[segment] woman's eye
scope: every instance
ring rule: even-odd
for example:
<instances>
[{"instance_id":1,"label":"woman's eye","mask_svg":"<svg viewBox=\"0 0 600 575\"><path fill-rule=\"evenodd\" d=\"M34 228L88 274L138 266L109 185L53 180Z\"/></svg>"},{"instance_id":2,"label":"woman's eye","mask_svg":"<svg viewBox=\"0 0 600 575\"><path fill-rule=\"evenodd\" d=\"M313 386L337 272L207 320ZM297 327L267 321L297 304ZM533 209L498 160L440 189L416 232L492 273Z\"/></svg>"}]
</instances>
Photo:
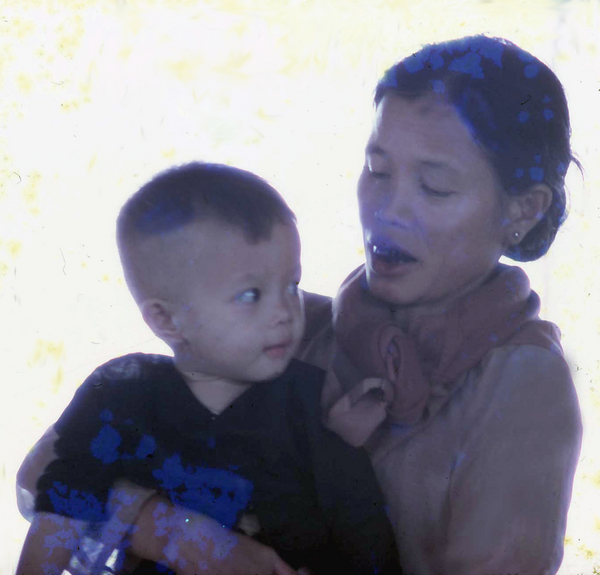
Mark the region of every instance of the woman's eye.
<instances>
[{"instance_id":1,"label":"woman's eye","mask_svg":"<svg viewBox=\"0 0 600 575\"><path fill-rule=\"evenodd\" d=\"M372 162L372 160L367 159L365 163L365 169L369 176L376 180L380 180L389 178L389 173L381 164L381 162ZM379 163L379 165L372 165L376 163Z\"/></svg>"},{"instance_id":2,"label":"woman's eye","mask_svg":"<svg viewBox=\"0 0 600 575\"><path fill-rule=\"evenodd\" d=\"M245 291L236 296L236 301L240 303L253 303L257 302L260 298L260 291L256 288L245 290Z\"/></svg>"},{"instance_id":3,"label":"woman's eye","mask_svg":"<svg viewBox=\"0 0 600 575\"><path fill-rule=\"evenodd\" d=\"M422 181L420 181L420 185L423 191L427 194L436 197L447 197L453 194L453 192L451 191L443 191L431 188Z\"/></svg>"},{"instance_id":4,"label":"woman's eye","mask_svg":"<svg viewBox=\"0 0 600 575\"><path fill-rule=\"evenodd\" d=\"M382 171L374 169L371 167L368 168L369 174L373 179L380 180L384 180L389 178L389 173Z\"/></svg>"}]
</instances>

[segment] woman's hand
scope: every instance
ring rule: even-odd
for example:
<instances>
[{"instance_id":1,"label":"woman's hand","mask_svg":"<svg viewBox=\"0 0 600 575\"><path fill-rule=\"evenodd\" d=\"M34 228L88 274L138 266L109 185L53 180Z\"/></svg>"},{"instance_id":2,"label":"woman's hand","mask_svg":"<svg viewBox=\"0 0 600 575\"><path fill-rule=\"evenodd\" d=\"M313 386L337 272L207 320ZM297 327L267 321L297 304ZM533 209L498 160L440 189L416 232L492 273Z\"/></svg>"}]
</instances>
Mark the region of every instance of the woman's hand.
<instances>
[{"instance_id":1,"label":"woman's hand","mask_svg":"<svg viewBox=\"0 0 600 575\"><path fill-rule=\"evenodd\" d=\"M166 500L157 496L151 499L144 507L136 523L136 528L131 538L131 552L140 557L149 559L166 565L180 575L197 575L200 571L215 575L296 575L295 571L288 566L277 554L274 550L244 535L229 530L211 518L174 506Z\"/></svg>"}]
</instances>

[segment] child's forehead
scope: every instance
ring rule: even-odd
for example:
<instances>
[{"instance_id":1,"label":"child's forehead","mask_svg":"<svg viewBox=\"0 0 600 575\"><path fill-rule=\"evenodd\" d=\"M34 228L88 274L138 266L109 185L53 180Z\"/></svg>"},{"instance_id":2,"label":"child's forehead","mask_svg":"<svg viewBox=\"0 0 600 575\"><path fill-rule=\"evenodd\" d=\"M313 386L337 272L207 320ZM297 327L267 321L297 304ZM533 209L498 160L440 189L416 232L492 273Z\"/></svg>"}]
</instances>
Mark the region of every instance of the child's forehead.
<instances>
[{"instance_id":1,"label":"child's forehead","mask_svg":"<svg viewBox=\"0 0 600 575\"><path fill-rule=\"evenodd\" d=\"M253 236L250 230L242 224L235 224L213 217L194 221L176 231L174 237L194 245L209 244L215 242L225 242L239 245L249 250L262 248L268 245L279 246L283 235L298 237L298 231L294 224L279 222L274 222L264 234L258 238Z\"/></svg>"},{"instance_id":2,"label":"child's forehead","mask_svg":"<svg viewBox=\"0 0 600 575\"><path fill-rule=\"evenodd\" d=\"M293 226L277 223L272 226L271 232L266 238L254 239L241 227L215 219L210 219L193 222L163 238L164 241L159 241L161 251L180 261L192 262L196 260L206 266L212 265L219 266L227 260L242 268L262 260L260 258L273 258L278 259L288 252L293 255L299 248L299 239L297 229Z\"/></svg>"},{"instance_id":3,"label":"child's forehead","mask_svg":"<svg viewBox=\"0 0 600 575\"><path fill-rule=\"evenodd\" d=\"M173 235L174 242L170 242L175 246L178 244L185 244L190 248L196 248L201 249L206 246L210 246L216 243L220 244L224 242L250 248L258 243L251 240L250 236L246 233L242 227L214 218L205 218L207 219L196 220L175 231Z\"/></svg>"}]
</instances>

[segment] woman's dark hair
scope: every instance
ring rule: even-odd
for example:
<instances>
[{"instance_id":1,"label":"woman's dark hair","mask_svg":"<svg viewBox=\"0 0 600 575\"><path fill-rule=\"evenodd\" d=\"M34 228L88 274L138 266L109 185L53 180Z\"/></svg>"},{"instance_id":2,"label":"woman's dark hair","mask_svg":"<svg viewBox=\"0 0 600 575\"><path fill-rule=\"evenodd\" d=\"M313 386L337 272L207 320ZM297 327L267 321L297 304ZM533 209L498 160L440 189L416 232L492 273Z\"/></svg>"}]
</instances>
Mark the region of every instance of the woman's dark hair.
<instances>
[{"instance_id":1,"label":"woman's dark hair","mask_svg":"<svg viewBox=\"0 0 600 575\"><path fill-rule=\"evenodd\" d=\"M572 154L570 143L571 130L565 93L559 80L547 66L530 54L509 41L483 36L475 36L426 46L390 68L377 85L375 96L376 106L389 91L406 98L416 98L431 94L440 95L455 107L475 139L486 152L499 177L505 191L510 195L519 195L536 183L545 183L552 190L552 203L544 216L518 245L508 249L504 255L518 261L530 261L538 259L547 252L566 216L565 176L571 161L579 164Z\"/></svg>"}]
</instances>

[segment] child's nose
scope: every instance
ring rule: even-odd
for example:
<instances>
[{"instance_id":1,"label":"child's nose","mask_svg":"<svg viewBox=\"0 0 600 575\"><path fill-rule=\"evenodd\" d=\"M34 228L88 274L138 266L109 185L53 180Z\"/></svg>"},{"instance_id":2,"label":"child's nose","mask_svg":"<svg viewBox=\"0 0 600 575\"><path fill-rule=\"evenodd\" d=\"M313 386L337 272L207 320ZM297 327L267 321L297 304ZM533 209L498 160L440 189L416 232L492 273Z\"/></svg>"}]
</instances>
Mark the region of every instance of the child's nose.
<instances>
[{"instance_id":1,"label":"child's nose","mask_svg":"<svg viewBox=\"0 0 600 575\"><path fill-rule=\"evenodd\" d=\"M273 320L275 324L286 323L290 322L293 316L291 305L287 298L283 297L278 300L275 308Z\"/></svg>"}]
</instances>

